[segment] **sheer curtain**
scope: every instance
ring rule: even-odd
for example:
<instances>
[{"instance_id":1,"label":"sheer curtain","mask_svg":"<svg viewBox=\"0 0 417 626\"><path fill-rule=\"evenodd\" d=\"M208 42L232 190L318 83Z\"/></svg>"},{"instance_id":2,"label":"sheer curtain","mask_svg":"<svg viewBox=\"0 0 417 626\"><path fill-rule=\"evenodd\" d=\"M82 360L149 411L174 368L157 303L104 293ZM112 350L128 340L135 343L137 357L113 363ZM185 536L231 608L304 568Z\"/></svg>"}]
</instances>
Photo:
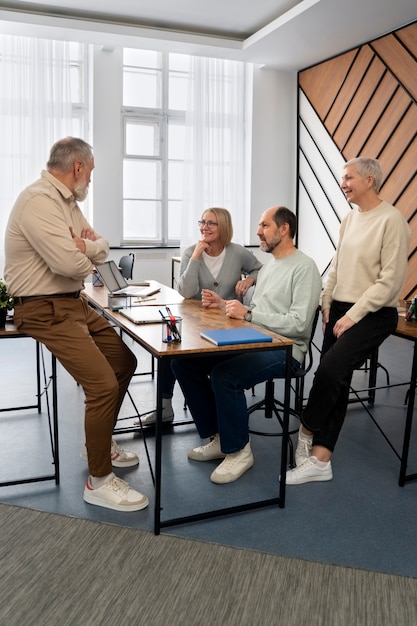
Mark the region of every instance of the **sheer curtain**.
<instances>
[{"instance_id":1,"label":"sheer curtain","mask_svg":"<svg viewBox=\"0 0 417 626\"><path fill-rule=\"evenodd\" d=\"M184 190L181 237L181 250L196 241L199 235L197 223L203 211L211 206L224 207L231 212L234 230L233 241L244 244L244 220L247 212L245 202L245 63L217 59L193 57L186 118L184 180Z\"/></svg>"},{"instance_id":2,"label":"sheer curtain","mask_svg":"<svg viewBox=\"0 0 417 626\"><path fill-rule=\"evenodd\" d=\"M45 166L51 146L56 140L71 134L72 120L69 43L8 35L0 35L0 153L1 157L0 180L0 277L3 277L4 259L4 234L10 210L18 194L28 184L39 177L40 172Z\"/></svg>"}]
</instances>

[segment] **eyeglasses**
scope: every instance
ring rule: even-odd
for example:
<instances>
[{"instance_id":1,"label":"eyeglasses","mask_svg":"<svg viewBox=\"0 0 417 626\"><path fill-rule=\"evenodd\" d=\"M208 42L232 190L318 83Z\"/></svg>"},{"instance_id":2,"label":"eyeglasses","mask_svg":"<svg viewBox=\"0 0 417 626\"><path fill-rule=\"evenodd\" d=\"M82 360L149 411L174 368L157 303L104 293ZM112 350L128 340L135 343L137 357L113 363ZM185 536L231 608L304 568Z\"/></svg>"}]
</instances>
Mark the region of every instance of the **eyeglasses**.
<instances>
[{"instance_id":1,"label":"eyeglasses","mask_svg":"<svg viewBox=\"0 0 417 626\"><path fill-rule=\"evenodd\" d=\"M212 221L199 220L198 223L199 227L203 227L207 226L208 228L212 228L219 225L217 224L219 223Z\"/></svg>"}]
</instances>

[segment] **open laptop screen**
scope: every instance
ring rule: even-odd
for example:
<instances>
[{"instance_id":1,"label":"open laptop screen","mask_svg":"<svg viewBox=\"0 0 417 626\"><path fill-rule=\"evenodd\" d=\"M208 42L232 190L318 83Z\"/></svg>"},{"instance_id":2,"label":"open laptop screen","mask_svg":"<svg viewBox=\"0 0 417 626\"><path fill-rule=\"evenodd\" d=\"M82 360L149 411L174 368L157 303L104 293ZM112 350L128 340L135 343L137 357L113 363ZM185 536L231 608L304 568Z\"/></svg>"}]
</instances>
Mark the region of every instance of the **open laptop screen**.
<instances>
[{"instance_id":1,"label":"open laptop screen","mask_svg":"<svg viewBox=\"0 0 417 626\"><path fill-rule=\"evenodd\" d=\"M128 286L128 284L113 260L111 260L95 266L97 270L106 286L111 293L119 290L124 288Z\"/></svg>"}]
</instances>

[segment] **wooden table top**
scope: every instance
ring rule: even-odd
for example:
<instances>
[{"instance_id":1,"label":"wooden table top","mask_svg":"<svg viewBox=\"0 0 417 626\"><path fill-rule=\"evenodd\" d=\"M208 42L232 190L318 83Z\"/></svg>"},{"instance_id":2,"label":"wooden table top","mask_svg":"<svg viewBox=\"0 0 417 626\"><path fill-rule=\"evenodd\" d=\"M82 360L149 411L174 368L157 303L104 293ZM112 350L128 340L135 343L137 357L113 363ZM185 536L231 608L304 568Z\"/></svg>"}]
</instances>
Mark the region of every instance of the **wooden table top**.
<instances>
[{"instance_id":1,"label":"wooden table top","mask_svg":"<svg viewBox=\"0 0 417 626\"><path fill-rule=\"evenodd\" d=\"M118 312L102 307L106 316L156 357L172 356L177 355L206 354L224 352L259 350L271 350L291 346L294 341L245 321L227 318L223 310L217 309L205 309L199 300L181 298L180 302L172 303L174 289L165 286L160 293L157 306L162 307L168 304L173 314L182 316L182 341L178 344L174 343L170 344L162 342L162 329L161 324L135 324ZM200 330L241 328L242 327L254 327L271 336L273 340L269 343L242 344L223 346L218 346L200 337ZM91 288L85 290L88 299L94 306L101 308L103 303L107 303L107 295L103 296L102 288ZM168 301L163 301L164 296Z\"/></svg>"}]
</instances>

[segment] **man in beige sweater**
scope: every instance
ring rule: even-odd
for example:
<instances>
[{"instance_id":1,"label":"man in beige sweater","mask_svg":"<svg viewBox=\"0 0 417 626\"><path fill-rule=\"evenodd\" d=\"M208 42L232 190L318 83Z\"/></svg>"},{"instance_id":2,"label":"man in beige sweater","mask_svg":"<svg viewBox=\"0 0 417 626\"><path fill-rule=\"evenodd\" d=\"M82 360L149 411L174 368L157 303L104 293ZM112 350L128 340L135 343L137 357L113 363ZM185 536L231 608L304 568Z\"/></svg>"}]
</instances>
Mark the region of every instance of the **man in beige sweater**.
<instances>
[{"instance_id":1,"label":"man in beige sweater","mask_svg":"<svg viewBox=\"0 0 417 626\"><path fill-rule=\"evenodd\" d=\"M123 399L136 366L136 358L107 321L90 307L81 292L86 277L92 272L94 265L103 261L108 255L109 243L93 230L82 213L77 202L84 200L87 194L94 163L91 147L81 139L69 137L59 141L52 147L48 163L40 178L19 195L9 217L5 240L5 279L10 293L15 299L14 321L19 330L44 344L81 386L85 393L85 445L81 456L88 462L90 475L87 479L84 491L84 500L91 504L122 511L136 511L148 506L148 498L132 488L113 474L112 467L130 467L139 464L138 456L121 448L111 437Z\"/></svg>"}]
</instances>

